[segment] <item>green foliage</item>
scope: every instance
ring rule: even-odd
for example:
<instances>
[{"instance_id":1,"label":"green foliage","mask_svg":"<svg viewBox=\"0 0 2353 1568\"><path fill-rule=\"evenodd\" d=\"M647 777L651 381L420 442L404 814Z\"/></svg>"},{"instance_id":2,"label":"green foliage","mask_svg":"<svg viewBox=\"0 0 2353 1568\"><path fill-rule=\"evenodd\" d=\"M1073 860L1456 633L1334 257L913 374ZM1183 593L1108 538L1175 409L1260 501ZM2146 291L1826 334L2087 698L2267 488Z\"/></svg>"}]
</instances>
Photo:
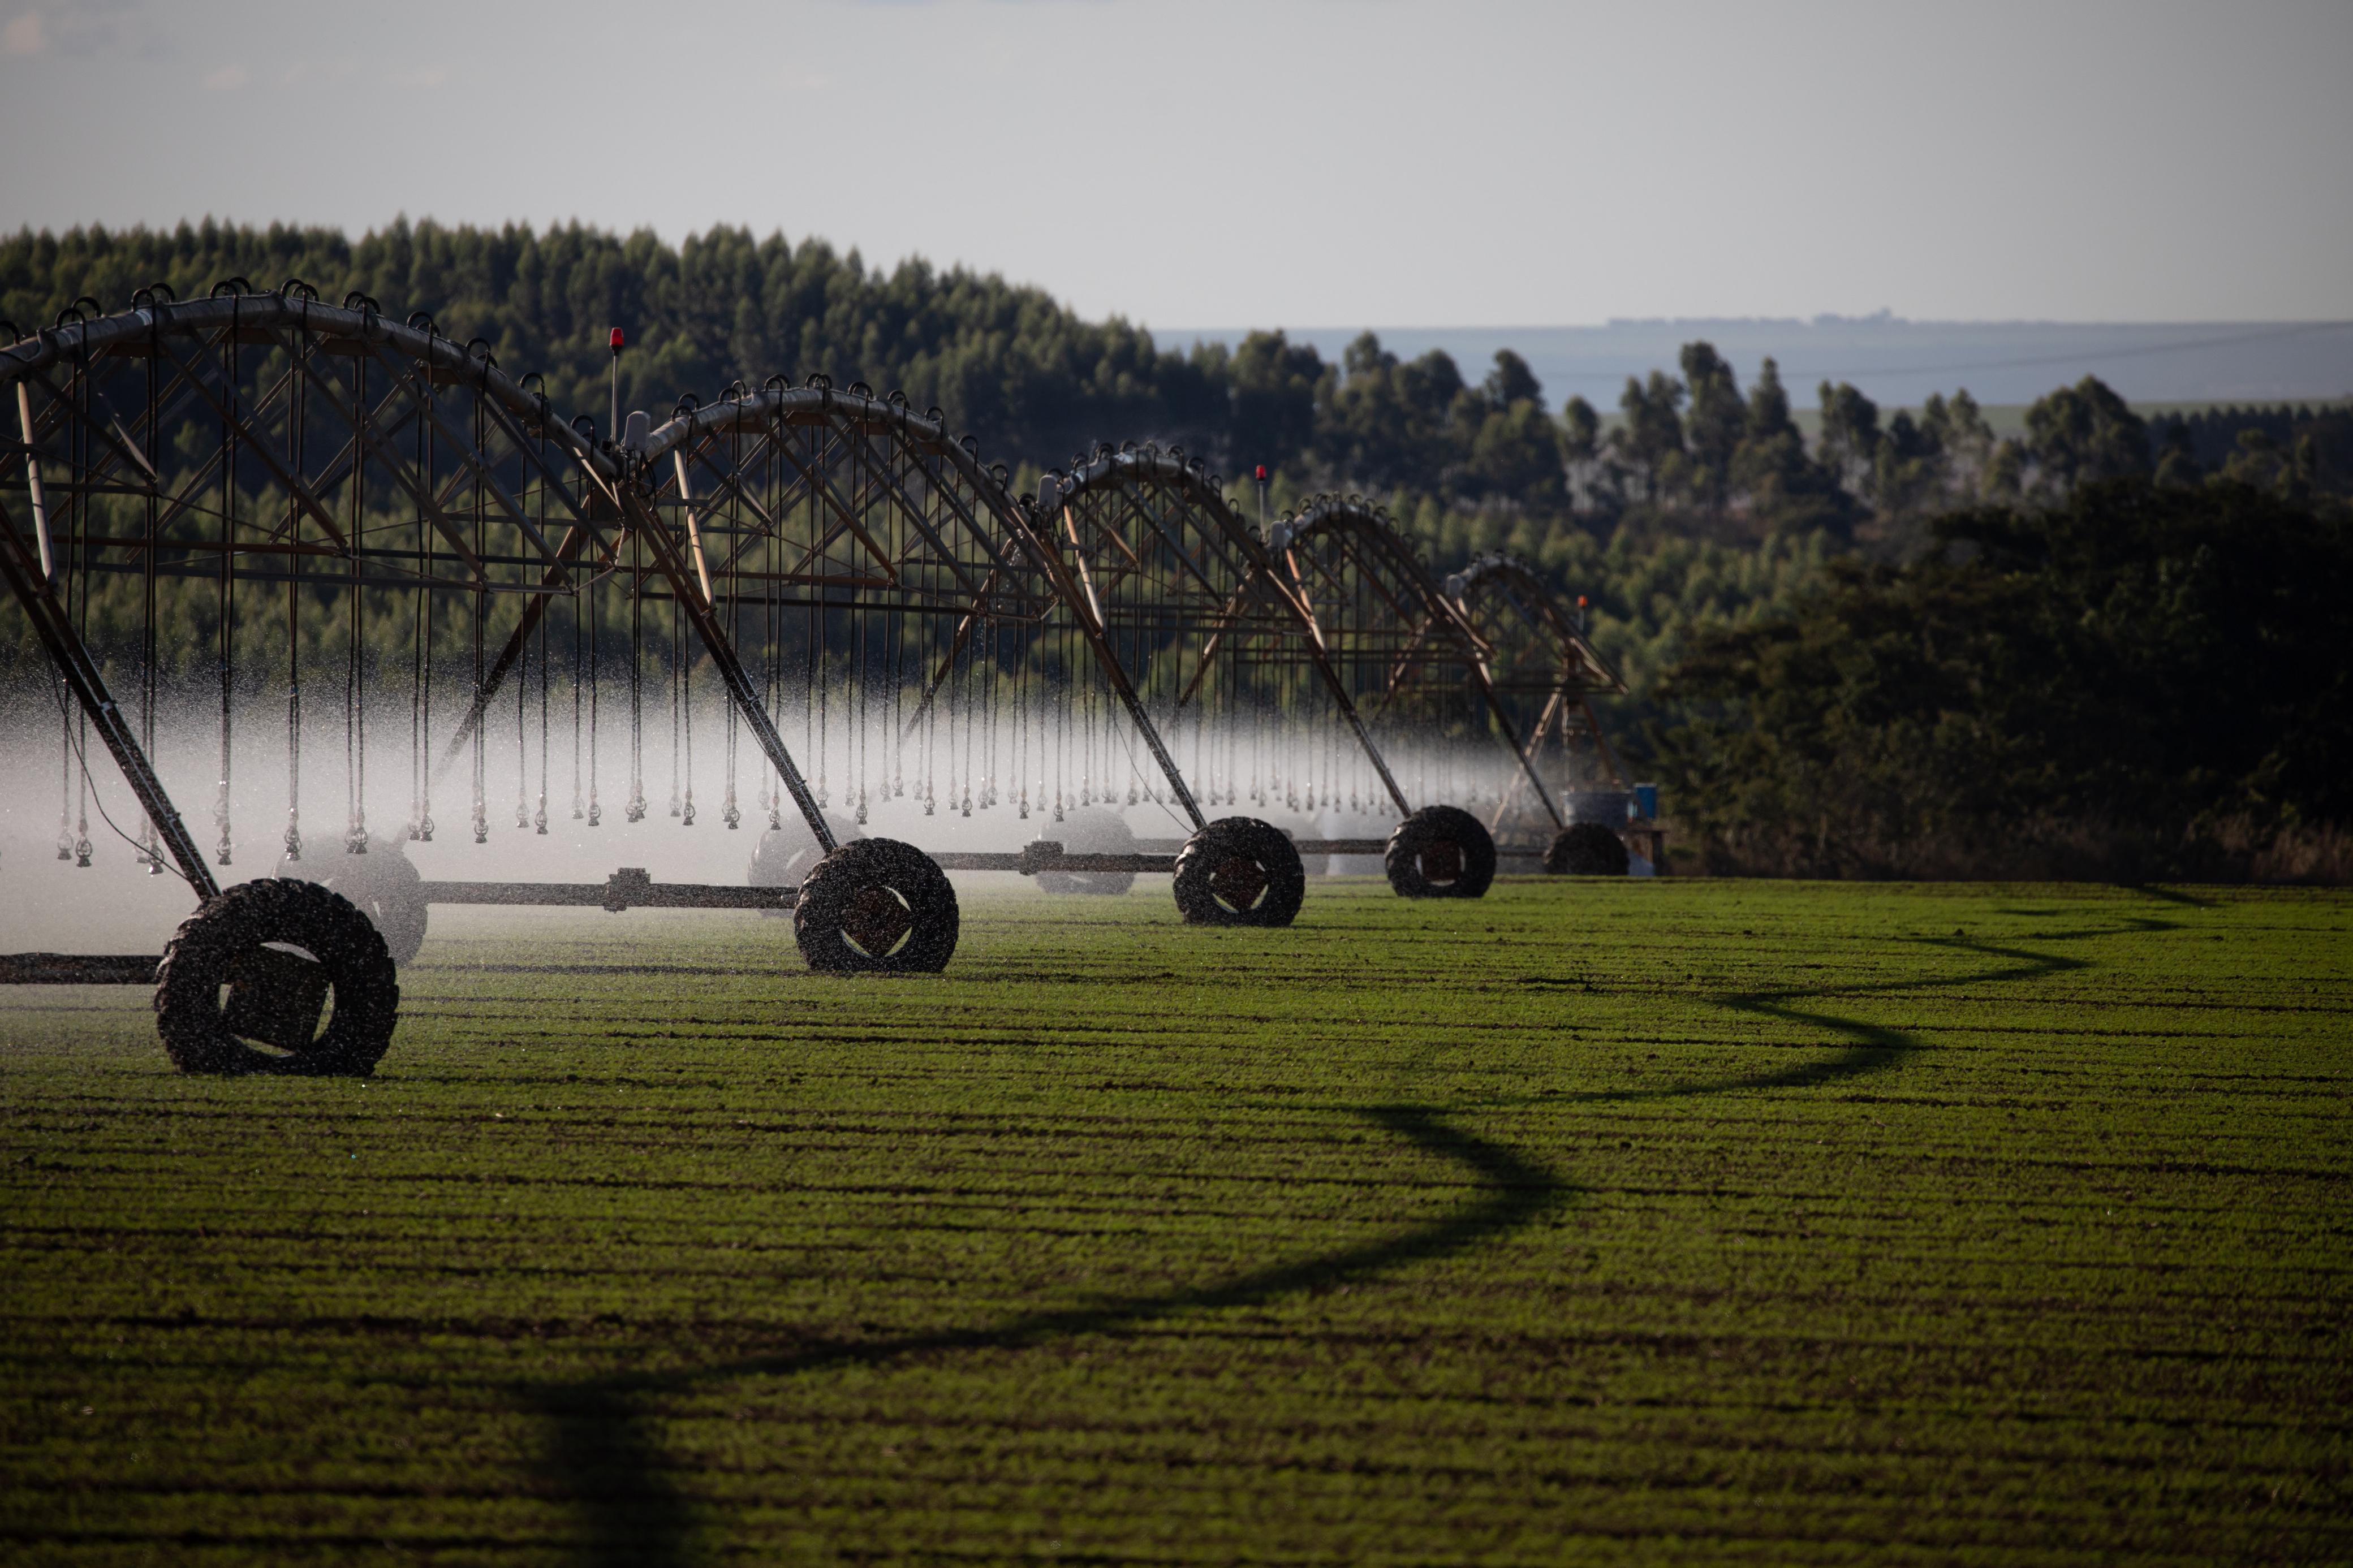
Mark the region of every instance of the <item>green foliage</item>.
<instances>
[{"instance_id":1,"label":"green foliage","mask_svg":"<svg viewBox=\"0 0 2353 1568\"><path fill-rule=\"evenodd\" d=\"M1468 488L1474 494L1509 498L1534 514L1557 517L1564 509L1566 489L1559 433L1538 403L1521 397L1503 405L1482 409L1476 432L1472 438L1467 468Z\"/></svg>"},{"instance_id":2,"label":"green foliage","mask_svg":"<svg viewBox=\"0 0 2353 1568\"><path fill-rule=\"evenodd\" d=\"M1688 492L1705 504L1719 509L1725 505L1737 451L1747 437L1746 407L1732 370L1707 342L1685 344L1680 361L1691 403L1687 427L1691 465L1683 484Z\"/></svg>"},{"instance_id":3,"label":"green foliage","mask_svg":"<svg viewBox=\"0 0 2353 1568\"><path fill-rule=\"evenodd\" d=\"M1645 539L1623 531L1603 544L1578 531L1557 534L1532 556L1572 597L1584 597L1589 604L1588 629L1597 647L1628 679L1635 710L1615 715L1629 748L1640 757L1643 746L1634 721L1656 709L1661 681L1695 641L1714 630L1740 626L1785 610L1820 578L1834 544L1825 534L1777 535L1752 549L1714 541L1676 538Z\"/></svg>"},{"instance_id":4,"label":"green foliage","mask_svg":"<svg viewBox=\"0 0 2353 1568\"><path fill-rule=\"evenodd\" d=\"M1202 364L1213 380L1223 370L1236 437L1232 458L1237 473L1247 473L1261 464L1272 469L1293 461L1314 438L1318 392L1326 374L1319 354L1311 345L1293 345L1281 331L1250 332L1227 360L1222 345L1210 348Z\"/></svg>"},{"instance_id":5,"label":"green foliage","mask_svg":"<svg viewBox=\"0 0 2353 1568\"><path fill-rule=\"evenodd\" d=\"M1437 350L1409 363L1382 348L1376 335L1366 331L1348 345L1338 377L1326 376L1319 389L1314 456L1324 469L1373 490L1390 492L1419 483L1446 486L1459 447L1459 432L1453 427L1457 398L1468 393L1452 358Z\"/></svg>"},{"instance_id":6,"label":"green foliage","mask_svg":"<svg viewBox=\"0 0 2353 1568\"><path fill-rule=\"evenodd\" d=\"M2215 465L2214 479L2253 486L2295 502L2353 491L2353 412L2337 410L2316 417L2307 410L2293 416L2283 411L2266 411L2232 424L2229 413L2217 419L2172 420L2162 426L2161 482L2179 484L2195 482L2200 475L2199 458L2217 436L2227 434L2232 442Z\"/></svg>"},{"instance_id":7,"label":"green foliage","mask_svg":"<svg viewBox=\"0 0 2353 1568\"><path fill-rule=\"evenodd\" d=\"M363 291L396 318L424 309L451 338L485 337L503 369L542 372L557 407L602 416L608 402L607 330L623 326L631 343L621 363L623 405L665 413L685 393L710 398L733 380L814 372L905 391L918 407L935 405L992 453L1053 462L1104 436L1169 429L1223 429L1229 416L1215 363L1157 351L1149 334L1120 320L1090 324L1040 291L958 269L940 273L918 258L883 273L824 244L717 227L672 248L644 230L625 237L582 226L477 228L402 221L354 242L332 230L183 225L174 231L77 229L61 236L26 231L0 243L0 313L26 327L44 324L77 294L121 310L134 288L162 279L185 299L234 274L265 288L299 276L332 302Z\"/></svg>"},{"instance_id":8,"label":"green foliage","mask_svg":"<svg viewBox=\"0 0 2353 1568\"><path fill-rule=\"evenodd\" d=\"M1651 371L1647 383L1630 376L1619 402L1623 423L1612 443L1641 486L1640 493L1647 499L1672 495L1685 469L1685 436L1680 412L1687 392L1682 384L1662 371Z\"/></svg>"},{"instance_id":9,"label":"green foliage","mask_svg":"<svg viewBox=\"0 0 2353 1568\"><path fill-rule=\"evenodd\" d=\"M2294 498L2353 494L2353 409L2342 405L2321 406L2227 407L2160 415L2149 423L2159 453L2161 483L2192 483L2211 472Z\"/></svg>"},{"instance_id":10,"label":"green foliage","mask_svg":"<svg viewBox=\"0 0 2353 1568\"><path fill-rule=\"evenodd\" d=\"M1821 386L1821 437L1809 453L1770 359L1745 396L1732 366L1705 341L1683 345L1675 373L1629 379L1613 430L1584 398L1569 398L1555 422L1526 361L1506 349L1477 386L1442 351L1403 363L1366 332L1334 365L1278 331L1177 353L1124 321L1086 321L1039 290L912 258L885 272L823 243L717 227L670 247L645 230L623 236L573 225L485 228L402 221L353 240L332 229L183 225L172 231L83 229L0 238L0 316L29 330L82 296L120 310L136 287L160 281L187 298L230 276L267 288L301 277L332 301L361 291L397 318L422 309L451 337L484 339L505 369L541 372L557 407L603 417L608 400L607 329L630 335L620 367L622 405L664 414L677 400L782 374L900 389L1026 473L1108 440L1178 442L1240 475L1262 463L1284 477L1286 495L1335 487L1388 498L1435 495L1464 510L1577 522L1602 535L1623 521L1647 531L1753 541L1778 531L1827 530L1899 556L1917 544L1921 518L1990 500L2056 497L2078 483L2165 469L2167 482L2185 485L2215 472L2287 495L2353 491L2353 415L2178 419L2154 433L2093 377L2036 404L2024 443L1997 443L1966 391L1890 418L1852 384ZM2272 444L2236 445L2250 428Z\"/></svg>"},{"instance_id":11,"label":"green foliage","mask_svg":"<svg viewBox=\"0 0 2353 1568\"><path fill-rule=\"evenodd\" d=\"M2037 867L2137 875L2207 868L2200 839L2234 816L2273 827L2353 821L2353 657L2342 635L2343 607L2353 592L2353 531L2342 508L2317 513L2232 484L2188 491L2113 481L2080 489L2057 506L1957 512L1936 525L1945 550L1905 568L1836 563L1826 583L1755 625L1704 635L1660 692L1683 717L1657 737L1683 815L1721 863L1852 876L1993 871Z\"/></svg>"},{"instance_id":12,"label":"green foliage","mask_svg":"<svg viewBox=\"0 0 2353 1568\"><path fill-rule=\"evenodd\" d=\"M13 987L0 998L0 1333L1 1528L13 1561L533 1564L779 1562L1497 1563L1859 1561L2173 1565L2343 1562L2350 1555L2344 1194L2353 1176L2353 905L2343 896L1511 880L1476 905L1405 904L1378 884L1316 885L1298 927L1271 934L1181 927L1162 885L1119 900L976 893L948 973L861 984L803 973L780 922L718 913L437 911L392 1051L375 1080L193 1080L168 1070L141 990Z\"/></svg>"},{"instance_id":13,"label":"green foliage","mask_svg":"<svg viewBox=\"0 0 2353 1568\"><path fill-rule=\"evenodd\" d=\"M2112 390L2095 377L2086 375L2076 386L2059 389L2034 403L2027 413L2028 449L2046 486L2058 491L2103 479L2145 477L2151 471L2148 428Z\"/></svg>"}]
</instances>

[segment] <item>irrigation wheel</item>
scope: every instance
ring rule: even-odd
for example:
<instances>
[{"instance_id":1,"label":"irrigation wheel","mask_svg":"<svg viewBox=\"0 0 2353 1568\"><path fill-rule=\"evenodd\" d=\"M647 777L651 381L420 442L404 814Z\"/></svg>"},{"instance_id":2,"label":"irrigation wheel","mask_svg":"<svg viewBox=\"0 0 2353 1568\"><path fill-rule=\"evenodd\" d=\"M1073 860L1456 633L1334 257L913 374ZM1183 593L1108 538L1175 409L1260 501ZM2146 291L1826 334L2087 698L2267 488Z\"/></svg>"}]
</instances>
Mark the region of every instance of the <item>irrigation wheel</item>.
<instances>
[{"instance_id":1,"label":"irrigation wheel","mask_svg":"<svg viewBox=\"0 0 2353 1568\"><path fill-rule=\"evenodd\" d=\"M375 925L349 900L322 884L289 879L265 879L230 887L184 921L164 951L155 994L158 1031L173 1061L185 1072L368 1076L387 1049L396 1020L399 993L394 963ZM319 1019L332 1000L323 1030Z\"/></svg>"},{"instance_id":2,"label":"irrigation wheel","mask_svg":"<svg viewBox=\"0 0 2353 1568\"><path fill-rule=\"evenodd\" d=\"M1285 927L1295 919L1304 897L1305 880L1301 860L1291 841L1271 825L1250 817L1229 817L1213 821L1188 839L1176 858L1174 898L1187 924Z\"/></svg>"},{"instance_id":3,"label":"irrigation wheel","mask_svg":"<svg viewBox=\"0 0 2353 1568\"><path fill-rule=\"evenodd\" d=\"M1385 870L1394 890L1402 897L1477 899L1488 892L1496 871L1497 857L1493 840L1484 825L1468 812L1449 805L1423 806L1393 828L1385 851Z\"/></svg>"},{"instance_id":4,"label":"irrigation wheel","mask_svg":"<svg viewBox=\"0 0 2353 1568\"><path fill-rule=\"evenodd\" d=\"M1601 823L1585 822L1571 825L1556 836L1544 859L1546 871L1556 875L1627 876L1630 867L1630 853L1623 839Z\"/></svg>"},{"instance_id":5,"label":"irrigation wheel","mask_svg":"<svg viewBox=\"0 0 2353 1568\"><path fill-rule=\"evenodd\" d=\"M765 888L797 888L826 855L807 824L797 813L782 814L781 826L762 831L745 870L747 886ZM839 846L864 839L864 834L852 821L828 815L826 821ZM765 918L786 918L790 910L772 909L760 911Z\"/></svg>"},{"instance_id":6,"label":"irrigation wheel","mask_svg":"<svg viewBox=\"0 0 2353 1568\"><path fill-rule=\"evenodd\" d=\"M1124 855L1135 853L1135 836L1124 818L1114 811L1094 807L1081 807L1067 811L1065 823L1042 829L1039 837L1058 837L1069 855ZM1131 889L1135 874L1128 872L1076 872L1046 870L1038 872L1034 880L1043 891L1057 894L1124 895Z\"/></svg>"},{"instance_id":7,"label":"irrigation wheel","mask_svg":"<svg viewBox=\"0 0 2353 1568\"><path fill-rule=\"evenodd\" d=\"M375 923L395 964L405 968L416 959L427 933L429 910L421 893L421 879L398 842L369 836L365 855L333 852L313 861L281 860L275 874L280 878L312 880L343 896Z\"/></svg>"},{"instance_id":8,"label":"irrigation wheel","mask_svg":"<svg viewBox=\"0 0 2353 1568\"><path fill-rule=\"evenodd\" d=\"M854 973L935 973L944 968L955 950L959 931L959 911L954 888L936 864L923 852L901 841L873 837L845 844L807 871L793 911L796 940L812 970Z\"/></svg>"}]
</instances>

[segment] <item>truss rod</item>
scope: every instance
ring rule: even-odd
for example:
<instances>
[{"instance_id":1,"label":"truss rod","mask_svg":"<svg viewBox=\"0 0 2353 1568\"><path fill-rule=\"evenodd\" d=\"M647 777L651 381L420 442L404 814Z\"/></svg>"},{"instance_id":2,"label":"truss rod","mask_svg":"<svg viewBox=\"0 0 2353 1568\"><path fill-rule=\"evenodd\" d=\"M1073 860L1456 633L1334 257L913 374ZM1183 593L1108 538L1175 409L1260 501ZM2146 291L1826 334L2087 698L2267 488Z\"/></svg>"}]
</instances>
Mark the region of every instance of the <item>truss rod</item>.
<instances>
[{"instance_id":1,"label":"truss rod","mask_svg":"<svg viewBox=\"0 0 2353 1568\"><path fill-rule=\"evenodd\" d=\"M54 665L113 757L162 841L200 901L217 897L221 889L144 752L112 699L95 663L47 579L35 577L36 559L27 552L13 516L0 508L0 527L7 536L0 545L0 568Z\"/></svg>"}]
</instances>

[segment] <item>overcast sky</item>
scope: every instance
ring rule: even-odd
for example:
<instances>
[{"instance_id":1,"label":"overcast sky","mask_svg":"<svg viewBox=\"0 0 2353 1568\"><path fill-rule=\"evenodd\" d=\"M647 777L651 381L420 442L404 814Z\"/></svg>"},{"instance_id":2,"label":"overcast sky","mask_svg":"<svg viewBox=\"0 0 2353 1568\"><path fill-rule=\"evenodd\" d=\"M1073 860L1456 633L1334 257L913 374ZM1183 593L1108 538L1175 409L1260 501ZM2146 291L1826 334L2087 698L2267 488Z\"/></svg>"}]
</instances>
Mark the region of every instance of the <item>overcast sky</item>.
<instances>
[{"instance_id":1,"label":"overcast sky","mask_svg":"<svg viewBox=\"0 0 2353 1568\"><path fill-rule=\"evenodd\" d=\"M0 0L0 226L162 225L206 216L371 227L396 216L652 227L670 240L718 223L826 238L882 264L913 253L1041 285L1091 314L1118 312L1153 326L1572 324L1621 317L1869 313L1948 320L2212 321L2353 318L2353 5L2153 0L1912 5L1420 4L1411 0L945 0L920 3L273 3L269 0Z\"/></svg>"}]
</instances>

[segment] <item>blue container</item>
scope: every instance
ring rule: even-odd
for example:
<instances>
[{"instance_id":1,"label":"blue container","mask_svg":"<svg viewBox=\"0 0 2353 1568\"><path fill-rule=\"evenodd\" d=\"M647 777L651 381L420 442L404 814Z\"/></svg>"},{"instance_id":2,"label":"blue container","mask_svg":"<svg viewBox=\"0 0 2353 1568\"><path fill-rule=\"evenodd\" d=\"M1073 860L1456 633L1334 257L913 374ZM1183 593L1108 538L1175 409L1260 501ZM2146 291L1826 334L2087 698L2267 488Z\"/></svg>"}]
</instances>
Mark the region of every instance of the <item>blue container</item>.
<instances>
[{"instance_id":1,"label":"blue container","mask_svg":"<svg viewBox=\"0 0 2353 1568\"><path fill-rule=\"evenodd\" d=\"M1638 783L1633 785L1634 814L1637 818L1655 821L1659 816L1659 805L1658 786L1652 783Z\"/></svg>"}]
</instances>

